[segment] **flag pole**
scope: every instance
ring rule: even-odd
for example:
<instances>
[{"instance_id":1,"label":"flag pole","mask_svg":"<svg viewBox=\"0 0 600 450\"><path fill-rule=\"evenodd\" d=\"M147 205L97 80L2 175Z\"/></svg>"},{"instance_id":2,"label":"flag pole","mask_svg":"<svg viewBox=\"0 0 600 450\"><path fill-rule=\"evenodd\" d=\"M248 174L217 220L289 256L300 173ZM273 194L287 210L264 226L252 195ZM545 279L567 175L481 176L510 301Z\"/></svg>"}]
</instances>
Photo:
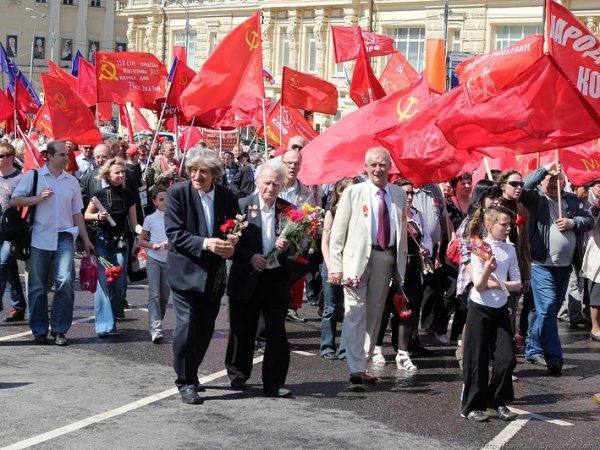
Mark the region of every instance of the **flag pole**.
<instances>
[{"instance_id":1,"label":"flag pole","mask_svg":"<svg viewBox=\"0 0 600 450\"><path fill-rule=\"evenodd\" d=\"M282 113L282 105L280 100L279 117L279 131L280 129L279 138L279 145L282 146L283 146L282 137L283 130Z\"/></svg>"},{"instance_id":2,"label":"flag pole","mask_svg":"<svg viewBox=\"0 0 600 450\"><path fill-rule=\"evenodd\" d=\"M483 161L487 176L490 181L493 181L493 178L489 163L488 158L487 156L484 156Z\"/></svg>"},{"instance_id":3,"label":"flag pole","mask_svg":"<svg viewBox=\"0 0 600 450\"><path fill-rule=\"evenodd\" d=\"M263 119L264 139L264 154L266 157L267 151L267 132L266 111L266 98L262 98L263 114Z\"/></svg>"},{"instance_id":4,"label":"flag pole","mask_svg":"<svg viewBox=\"0 0 600 450\"><path fill-rule=\"evenodd\" d=\"M159 119L153 137L151 144L151 148L150 149L152 153L152 148L157 139L158 131L160 128L163 118L164 113L166 108L166 96L163 105ZM177 128L176 126L176 130L177 132Z\"/></svg>"},{"instance_id":5,"label":"flag pole","mask_svg":"<svg viewBox=\"0 0 600 450\"><path fill-rule=\"evenodd\" d=\"M181 154L181 150L179 147L179 137L178 122L178 118L176 114L174 117L175 137L175 146L177 159L180 159L182 155ZM158 135L158 126L154 134Z\"/></svg>"},{"instance_id":6,"label":"flag pole","mask_svg":"<svg viewBox=\"0 0 600 450\"><path fill-rule=\"evenodd\" d=\"M558 149L555 149L555 153L556 169L559 173L559 176L557 176L557 189L558 197L557 195L558 207L558 213L559 219L563 219L562 204L562 192L561 179L562 177L559 170L560 165L559 160L559 153Z\"/></svg>"}]
</instances>

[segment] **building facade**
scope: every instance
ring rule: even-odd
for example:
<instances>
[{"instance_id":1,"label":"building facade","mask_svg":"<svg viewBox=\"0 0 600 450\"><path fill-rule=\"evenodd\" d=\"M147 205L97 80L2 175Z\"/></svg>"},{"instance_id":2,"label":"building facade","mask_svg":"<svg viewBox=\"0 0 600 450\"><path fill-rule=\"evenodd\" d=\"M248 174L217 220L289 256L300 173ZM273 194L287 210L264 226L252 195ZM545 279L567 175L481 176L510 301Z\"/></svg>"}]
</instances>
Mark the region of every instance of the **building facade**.
<instances>
[{"instance_id":1,"label":"building facade","mask_svg":"<svg viewBox=\"0 0 600 450\"><path fill-rule=\"evenodd\" d=\"M37 91L41 91L39 72L48 73L48 58L61 67L70 68L72 58L78 49L87 60L92 60L94 51L115 51L127 49L127 17L116 16L116 7L115 0L0 0L0 38L7 51L7 56L16 61L19 68L28 76L31 70L33 84Z\"/></svg>"},{"instance_id":2,"label":"building facade","mask_svg":"<svg viewBox=\"0 0 600 450\"><path fill-rule=\"evenodd\" d=\"M397 47L418 71L424 70L425 39L443 37L445 32L444 0L151 0L117 0L117 15L128 20L127 34L129 49L154 53L168 65L172 60L172 47L176 45L187 46L188 65L197 71L219 42L234 27L241 23L257 10L261 10L264 66L274 77L276 83L266 88L267 96L276 99L280 92L282 67L287 66L300 71L316 75L337 84L340 94L340 110L336 117L316 115L313 122L316 128L325 128L344 114L357 108L348 96L349 79L354 63L335 64L330 25L360 26L393 37ZM450 0L450 12L447 23L447 50L452 52L481 53L506 47L530 34L543 32L543 0ZM600 2L596 0L571 0L563 2L597 35L600 24ZM373 58L375 72L379 74L384 68L387 57Z\"/></svg>"}]
</instances>

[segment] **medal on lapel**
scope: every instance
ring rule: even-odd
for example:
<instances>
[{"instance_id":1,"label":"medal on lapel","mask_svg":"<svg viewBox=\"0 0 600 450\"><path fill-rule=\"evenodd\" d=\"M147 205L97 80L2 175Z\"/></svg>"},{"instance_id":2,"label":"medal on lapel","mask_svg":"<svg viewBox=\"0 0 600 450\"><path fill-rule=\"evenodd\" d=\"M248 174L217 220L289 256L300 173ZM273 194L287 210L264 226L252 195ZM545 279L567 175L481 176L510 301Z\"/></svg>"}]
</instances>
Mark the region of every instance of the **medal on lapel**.
<instances>
[{"instance_id":1,"label":"medal on lapel","mask_svg":"<svg viewBox=\"0 0 600 450\"><path fill-rule=\"evenodd\" d=\"M250 205L249 208L251 213L251 217L254 218L256 218L257 217L258 205Z\"/></svg>"},{"instance_id":2,"label":"medal on lapel","mask_svg":"<svg viewBox=\"0 0 600 450\"><path fill-rule=\"evenodd\" d=\"M368 212L369 210L367 205L365 204L363 205L362 206L362 210L364 217L367 217L368 216Z\"/></svg>"}]
</instances>

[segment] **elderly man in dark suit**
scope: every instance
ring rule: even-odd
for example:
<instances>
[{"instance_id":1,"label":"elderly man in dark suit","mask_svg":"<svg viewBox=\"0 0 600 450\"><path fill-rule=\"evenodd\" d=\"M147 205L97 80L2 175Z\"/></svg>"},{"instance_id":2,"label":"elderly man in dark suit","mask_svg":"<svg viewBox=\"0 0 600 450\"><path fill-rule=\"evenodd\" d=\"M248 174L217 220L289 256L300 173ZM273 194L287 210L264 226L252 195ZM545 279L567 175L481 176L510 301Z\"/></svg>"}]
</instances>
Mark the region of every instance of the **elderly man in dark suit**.
<instances>
[{"instance_id":1,"label":"elderly man in dark suit","mask_svg":"<svg viewBox=\"0 0 600 450\"><path fill-rule=\"evenodd\" d=\"M169 189L165 217L165 228L169 242L168 261L168 280L173 293L173 302L176 320L173 338L174 369L177 375L176 382L183 402L193 404L203 403L197 393L200 389L197 372L211 340L225 287L226 271L225 259L233 256L234 246L221 238L220 226L228 219L234 218L239 212L239 206L236 198L228 190L217 183L222 178L222 167L216 152L201 148L194 148L188 151L185 165L191 180L175 184Z\"/></svg>"},{"instance_id":2,"label":"elderly man in dark suit","mask_svg":"<svg viewBox=\"0 0 600 450\"><path fill-rule=\"evenodd\" d=\"M255 190L255 173L259 163L261 162L261 156L257 153L250 154L250 163L240 168L240 169L234 176L230 186L232 192L240 198L249 197Z\"/></svg>"},{"instance_id":3,"label":"elderly man in dark suit","mask_svg":"<svg viewBox=\"0 0 600 450\"><path fill-rule=\"evenodd\" d=\"M290 397L293 393L284 387L290 359L285 324L289 296L287 287L289 272L282 264L286 264L285 253L290 245L289 241L277 237L278 221L283 211L290 206L289 202L278 198L285 174L282 164L273 161L261 165L258 170L257 185L258 193L240 200L240 208L242 213L247 215L248 224L236 246L228 284L228 294L230 301L230 333L226 357L226 366L232 387L236 389L246 389L246 381L251 375L255 336L260 312L264 314L266 341L262 374L264 393L269 396L280 397ZM265 256L274 248L281 252L281 256L273 261Z\"/></svg>"}]
</instances>

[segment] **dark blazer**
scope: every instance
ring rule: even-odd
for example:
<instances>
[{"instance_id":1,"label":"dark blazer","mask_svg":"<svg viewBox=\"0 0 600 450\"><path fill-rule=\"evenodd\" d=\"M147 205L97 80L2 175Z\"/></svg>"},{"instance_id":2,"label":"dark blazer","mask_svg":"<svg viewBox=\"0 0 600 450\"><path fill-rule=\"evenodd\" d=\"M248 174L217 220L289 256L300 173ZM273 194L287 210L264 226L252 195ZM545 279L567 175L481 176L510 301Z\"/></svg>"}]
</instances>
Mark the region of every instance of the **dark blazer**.
<instances>
[{"instance_id":1,"label":"dark blazer","mask_svg":"<svg viewBox=\"0 0 600 450\"><path fill-rule=\"evenodd\" d=\"M83 175L79 182L81 188L83 204L83 212L86 209L94 193L101 189L102 187L101 181L96 178L99 172L99 168L96 168Z\"/></svg>"},{"instance_id":2,"label":"dark blazer","mask_svg":"<svg viewBox=\"0 0 600 450\"><path fill-rule=\"evenodd\" d=\"M208 251L202 251L204 239L211 237L223 237L219 227L228 219L233 219L239 212L238 200L225 188L219 185L214 184L214 215L212 236L208 236L208 231L199 194L190 181L175 183L168 191L168 196L165 214L165 229L169 241L168 258L168 281L173 290L197 293L213 293L213 285L216 272L224 266L220 257Z\"/></svg>"},{"instance_id":3,"label":"dark blazer","mask_svg":"<svg viewBox=\"0 0 600 450\"><path fill-rule=\"evenodd\" d=\"M252 195L255 189L254 171L251 165L243 166L234 176L230 185L231 191L239 198L243 198Z\"/></svg>"},{"instance_id":4,"label":"dark blazer","mask_svg":"<svg viewBox=\"0 0 600 450\"><path fill-rule=\"evenodd\" d=\"M254 271L250 263L252 256L256 254L263 254L262 232L261 221L261 213L258 193L238 201L240 208L242 214L246 214L248 223L248 227L243 230L242 235L236 246L227 286L229 297L237 301L248 302L254 294L258 285L260 272ZM291 204L283 199L277 198L275 206L276 211L275 225L276 229L278 225L278 217L281 212ZM282 257L279 262L283 262L286 258ZM256 207L257 209L253 211L249 207Z\"/></svg>"}]
</instances>

